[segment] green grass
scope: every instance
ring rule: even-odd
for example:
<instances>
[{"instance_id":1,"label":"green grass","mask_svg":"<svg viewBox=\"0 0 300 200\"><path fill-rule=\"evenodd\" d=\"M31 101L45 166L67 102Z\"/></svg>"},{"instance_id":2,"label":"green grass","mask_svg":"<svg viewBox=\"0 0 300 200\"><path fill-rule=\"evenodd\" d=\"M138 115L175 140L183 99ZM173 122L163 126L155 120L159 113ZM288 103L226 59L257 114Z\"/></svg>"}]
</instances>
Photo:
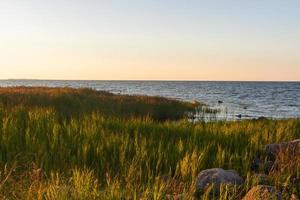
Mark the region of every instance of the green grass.
<instances>
[{"instance_id":1,"label":"green grass","mask_svg":"<svg viewBox=\"0 0 300 200\"><path fill-rule=\"evenodd\" d=\"M195 111L196 106L200 105L197 103L190 103L159 97L120 95L115 95L111 93L101 91L99 92L89 89L56 88L36 87L14 87L12 88L0 88L0 105L6 109L9 109L22 106L27 109L40 108L50 108L54 110L59 118L63 120L71 118L77 118L89 113L98 112L107 116L116 116L124 118L142 118L149 117L156 121L177 120L188 117L189 114Z\"/></svg>"},{"instance_id":2,"label":"green grass","mask_svg":"<svg viewBox=\"0 0 300 200\"><path fill-rule=\"evenodd\" d=\"M260 152L266 144L300 138L300 119L276 120L252 120L236 122L206 122L190 123L185 117L194 105L156 97L123 96L89 90L30 88L12 88L8 89L0 89L0 101L2 105L0 112L0 198L5 199L165 199L170 195L182 194L184 199L193 199L195 177L201 170L214 167L237 170L246 180L245 184L238 188L224 188L221 192L221 199L240 199L256 182L249 170L251 159ZM286 197L293 193L299 196L300 192L299 182L291 181L296 177L300 177L300 158L294 158L294 162L299 163L289 171L271 174L268 179L269 183L281 190ZM167 110L167 115L161 113L159 109ZM202 199L212 199L204 195ZM129 110L132 105L134 111Z\"/></svg>"}]
</instances>

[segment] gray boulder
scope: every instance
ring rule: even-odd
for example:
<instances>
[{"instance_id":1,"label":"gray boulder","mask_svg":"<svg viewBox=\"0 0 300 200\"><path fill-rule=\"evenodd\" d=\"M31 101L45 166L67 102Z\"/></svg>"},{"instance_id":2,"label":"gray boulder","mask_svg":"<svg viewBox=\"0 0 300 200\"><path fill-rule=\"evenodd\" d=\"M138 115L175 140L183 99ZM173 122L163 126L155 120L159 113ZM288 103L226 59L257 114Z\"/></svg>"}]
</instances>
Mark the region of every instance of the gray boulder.
<instances>
[{"instance_id":1,"label":"gray boulder","mask_svg":"<svg viewBox=\"0 0 300 200\"><path fill-rule=\"evenodd\" d=\"M253 187L246 195L242 200L279 200L281 199L281 195L280 192L277 191L275 187L271 186L263 185L260 185Z\"/></svg>"},{"instance_id":2,"label":"gray boulder","mask_svg":"<svg viewBox=\"0 0 300 200\"><path fill-rule=\"evenodd\" d=\"M300 139L296 139L298 140L295 140L288 142L277 143L271 144L265 146L265 151L268 156L272 158L274 158L280 154L281 153L298 153L296 154L300 153Z\"/></svg>"},{"instance_id":3,"label":"gray boulder","mask_svg":"<svg viewBox=\"0 0 300 200\"><path fill-rule=\"evenodd\" d=\"M263 170L265 174L269 174L272 171L277 171L281 169L284 164L286 160L290 160L292 158L300 156L300 139L299 139L288 142L284 142L280 143L269 144L265 146L264 153L259 157L254 158L254 159L251 163L250 169L255 172L257 173Z\"/></svg>"},{"instance_id":4,"label":"gray boulder","mask_svg":"<svg viewBox=\"0 0 300 200\"><path fill-rule=\"evenodd\" d=\"M196 184L196 193L195 195L197 196L202 193L209 187L213 185L213 189L218 192L219 192L221 183L222 184L235 185L240 185L244 182L243 178L238 175L236 171L232 170L226 170L219 168L212 168L214 169L209 169L201 171L198 175L197 177Z\"/></svg>"}]
</instances>

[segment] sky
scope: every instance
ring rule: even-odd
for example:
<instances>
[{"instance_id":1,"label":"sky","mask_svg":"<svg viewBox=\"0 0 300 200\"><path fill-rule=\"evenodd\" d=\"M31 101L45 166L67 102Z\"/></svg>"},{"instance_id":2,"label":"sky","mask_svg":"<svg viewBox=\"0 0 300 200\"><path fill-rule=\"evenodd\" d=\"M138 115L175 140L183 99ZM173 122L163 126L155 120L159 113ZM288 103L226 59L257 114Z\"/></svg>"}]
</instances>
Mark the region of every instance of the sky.
<instances>
[{"instance_id":1,"label":"sky","mask_svg":"<svg viewBox=\"0 0 300 200\"><path fill-rule=\"evenodd\" d=\"M222 80L267 81L300 81L300 0L254 0L250 1L236 0L189 0L185 1L179 0L64 0L0 0L0 79L60 79L83 80Z\"/></svg>"}]
</instances>

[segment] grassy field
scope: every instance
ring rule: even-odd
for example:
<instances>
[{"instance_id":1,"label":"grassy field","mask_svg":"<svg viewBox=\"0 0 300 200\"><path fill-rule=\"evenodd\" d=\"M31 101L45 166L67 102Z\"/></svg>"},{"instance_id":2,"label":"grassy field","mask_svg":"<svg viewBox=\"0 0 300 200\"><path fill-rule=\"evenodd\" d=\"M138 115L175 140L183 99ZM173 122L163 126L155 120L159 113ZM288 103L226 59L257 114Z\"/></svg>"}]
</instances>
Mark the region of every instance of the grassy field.
<instances>
[{"instance_id":1,"label":"grassy field","mask_svg":"<svg viewBox=\"0 0 300 200\"><path fill-rule=\"evenodd\" d=\"M124 96L84 89L52 88L0 88L0 199L106 199L169 199L178 194L182 195L182 199L192 199L195 191L195 178L200 171L207 168L220 167L227 169L235 169L246 181L242 186L234 188L222 188L219 199L241 199L252 186L257 184L257 180L250 171L250 164L253 158L261 152L266 144L300 138L300 119L274 120L251 120L235 122L204 122L190 123L186 118L199 105L156 97ZM269 175L267 181L281 191L284 198L288 198L292 194L300 195L300 158L293 158L294 165L283 172L274 172ZM213 199L208 193L203 195L201 199Z\"/></svg>"}]
</instances>

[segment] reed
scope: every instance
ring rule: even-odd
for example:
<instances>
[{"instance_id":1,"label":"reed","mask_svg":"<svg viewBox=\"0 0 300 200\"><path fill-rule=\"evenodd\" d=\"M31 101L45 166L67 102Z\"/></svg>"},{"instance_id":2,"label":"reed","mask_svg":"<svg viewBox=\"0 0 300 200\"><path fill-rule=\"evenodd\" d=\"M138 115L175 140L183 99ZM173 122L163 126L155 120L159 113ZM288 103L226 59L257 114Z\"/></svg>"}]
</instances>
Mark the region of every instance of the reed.
<instances>
[{"instance_id":1,"label":"reed","mask_svg":"<svg viewBox=\"0 0 300 200\"><path fill-rule=\"evenodd\" d=\"M130 95L118 95L107 92L94 90L85 88L81 89L65 88L32 87L31 87L12 87L8 88L0 88L0 105L6 109L10 109L22 106L27 109L40 108L50 108L55 110L61 120L78 117L87 113L98 112L107 116L116 116L126 118L131 118L135 117L140 118L149 117L156 121L173 120L177 120L188 117L191 113L195 112L195 108L199 106L199 103L190 103L167 98L146 96Z\"/></svg>"}]
</instances>

